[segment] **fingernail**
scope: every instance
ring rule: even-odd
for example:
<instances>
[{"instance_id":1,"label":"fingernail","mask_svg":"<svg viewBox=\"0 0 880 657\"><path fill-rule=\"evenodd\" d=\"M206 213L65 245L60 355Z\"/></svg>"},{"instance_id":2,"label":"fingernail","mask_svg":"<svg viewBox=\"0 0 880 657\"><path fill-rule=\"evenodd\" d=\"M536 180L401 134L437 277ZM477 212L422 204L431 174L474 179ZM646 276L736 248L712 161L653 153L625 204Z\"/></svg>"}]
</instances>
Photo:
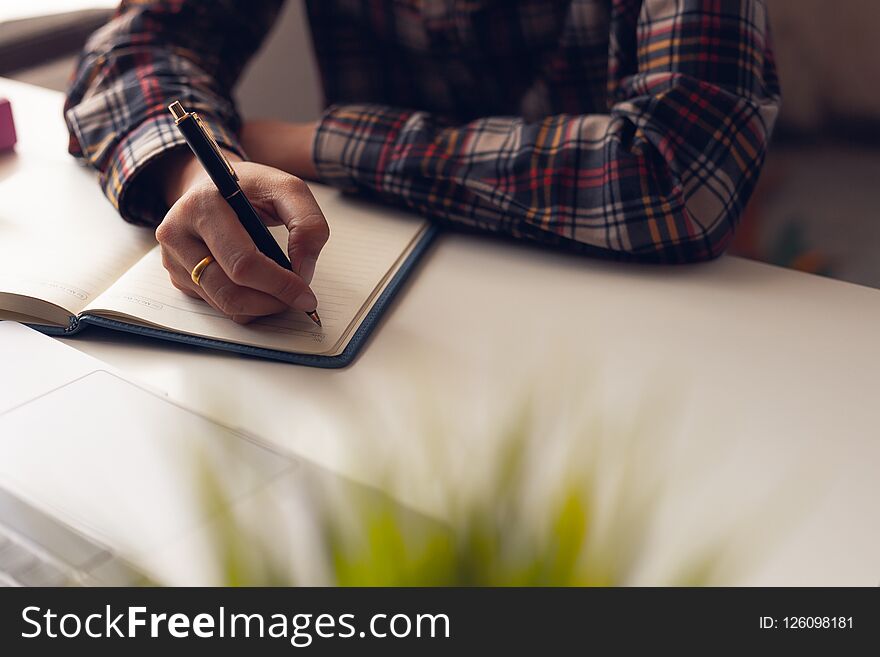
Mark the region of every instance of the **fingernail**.
<instances>
[{"instance_id":1,"label":"fingernail","mask_svg":"<svg viewBox=\"0 0 880 657\"><path fill-rule=\"evenodd\" d=\"M300 265L299 276L308 284L310 284L313 278L315 272L317 260L316 258L305 258Z\"/></svg>"},{"instance_id":2,"label":"fingernail","mask_svg":"<svg viewBox=\"0 0 880 657\"><path fill-rule=\"evenodd\" d=\"M317 306L317 301L315 295L310 290L304 292L296 298L293 304L293 308L305 312L309 312L315 310Z\"/></svg>"}]
</instances>

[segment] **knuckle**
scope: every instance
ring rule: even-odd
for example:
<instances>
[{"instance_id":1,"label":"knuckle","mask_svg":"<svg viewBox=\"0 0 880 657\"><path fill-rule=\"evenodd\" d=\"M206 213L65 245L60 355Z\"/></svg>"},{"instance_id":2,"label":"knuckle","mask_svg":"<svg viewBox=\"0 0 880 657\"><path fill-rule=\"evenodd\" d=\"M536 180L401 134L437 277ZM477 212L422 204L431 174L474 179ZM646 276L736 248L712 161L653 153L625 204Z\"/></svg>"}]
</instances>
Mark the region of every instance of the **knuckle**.
<instances>
[{"instance_id":1,"label":"knuckle","mask_svg":"<svg viewBox=\"0 0 880 657\"><path fill-rule=\"evenodd\" d=\"M299 194L307 191L309 186L299 177L291 175L286 178L285 183L285 187L292 193Z\"/></svg>"},{"instance_id":2,"label":"knuckle","mask_svg":"<svg viewBox=\"0 0 880 657\"><path fill-rule=\"evenodd\" d=\"M201 235L204 234L208 226L211 222L216 220L208 208L202 206L199 210L191 214L190 217L191 224L197 233Z\"/></svg>"},{"instance_id":3,"label":"knuckle","mask_svg":"<svg viewBox=\"0 0 880 657\"><path fill-rule=\"evenodd\" d=\"M160 243L167 243L172 240L176 231L173 218L170 214L160 223L155 232L155 238Z\"/></svg>"},{"instance_id":4,"label":"knuckle","mask_svg":"<svg viewBox=\"0 0 880 657\"><path fill-rule=\"evenodd\" d=\"M330 236L330 229L326 220L322 214L314 213L306 216L303 221L303 225L308 227L310 234L313 239L322 243L326 243Z\"/></svg>"},{"instance_id":5,"label":"knuckle","mask_svg":"<svg viewBox=\"0 0 880 657\"><path fill-rule=\"evenodd\" d=\"M300 238L311 242L323 244L326 243L330 236L330 229L325 217L320 211L312 211L295 219L294 229L298 234Z\"/></svg>"},{"instance_id":6,"label":"knuckle","mask_svg":"<svg viewBox=\"0 0 880 657\"><path fill-rule=\"evenodd\" d=\"M186 221L199 233L203 232L207 224L215 221L218 213L214 204L216 198L210 194L212 190L199 186L190 193L183 197L179 202L179 214Z\"/></svg>"},{"instance_id":7,"label":"knuckle","mask_svg":"<svg viewBox=\"0 0 880 657\"><path fill-rule=\"evenodd\" d=\"M161 251L161 261L164 268L170 273L172 272L174 268L172 260L168 252L163 248Z\"/></svg>"},{"instance_id":8,"label":"knuckle","mask_svg":"<svg viewBox=\"0 0 880 657\"><path fill-rule=\"evenodd\" d=\"M302 291L304 286L303 285L298 278L293 275L286 275L280 282L274 294L277 298L287 300L291 303Z\"/></svg>"},{"instance_id":9,"label":"knuckle","mask_svg":"<svg viewBox=\"0 0 880 657\"><path fill-rule=\"evenodd\" d=\"M176 214L182 217L193 217L198 215L201 211L203 205L201 195L197 190L191 190L180 198L172 209Z\"/></svg>"},{"instance_id":10,"label":"knuckle","mask_svg":"<svg viewBox=\"0 0 880 657\"><path fill-rule=\"evenodd\" d=\"M231 261L229 275L232 280L238 283L244 283L252 278L256 267L258 266L259 260L256 252L250 251L240 252L233 256Z\"/></svg>"}]
</instances>

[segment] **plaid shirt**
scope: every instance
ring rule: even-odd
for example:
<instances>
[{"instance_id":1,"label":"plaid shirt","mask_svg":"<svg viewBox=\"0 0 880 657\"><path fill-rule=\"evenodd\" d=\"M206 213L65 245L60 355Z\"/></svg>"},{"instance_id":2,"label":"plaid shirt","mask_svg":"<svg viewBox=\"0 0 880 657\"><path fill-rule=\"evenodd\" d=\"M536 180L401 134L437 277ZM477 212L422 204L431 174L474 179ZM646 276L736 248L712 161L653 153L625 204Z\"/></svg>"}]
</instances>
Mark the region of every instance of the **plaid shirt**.
<instances>
[{"instance_id":1,"label":"plaid shirt","mask_svg":"<svg viewBox=\"0 0 880 657\"><path fill-rule=\"evenodd\" d=\"M326 102L312 149L321 180L344 190L370 194L439 220L540 241L647 260L680 262L711 258L723 252L758 178L780 101L764 0L308 0L308 11ZM140 175L153 159L183 143L165 107L175 97L204 117L222 144L242 155L236 136L240 123L230 93L242 69L275 20L282 0L133 0L122 3L114 19L91 37L81 57L66 105L72 152L98 170L106 194L128 220L157 225L168 208Z\"/></svg>"}]
</instances>

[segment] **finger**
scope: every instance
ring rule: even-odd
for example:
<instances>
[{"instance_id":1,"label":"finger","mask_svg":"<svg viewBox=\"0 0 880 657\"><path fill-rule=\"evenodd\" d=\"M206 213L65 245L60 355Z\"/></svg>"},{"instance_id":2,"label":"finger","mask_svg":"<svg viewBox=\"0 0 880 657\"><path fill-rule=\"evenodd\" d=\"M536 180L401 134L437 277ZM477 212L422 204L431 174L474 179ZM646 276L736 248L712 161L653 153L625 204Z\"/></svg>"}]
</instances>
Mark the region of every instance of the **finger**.
<instances>
[{"instance_id":1,"label":"finger","mask_svg":"<svg viewBox=\"0 0 880 657\"><path fill-rule=\"evenodd\" d=\"M175 262L170 267L166 267L171 275L171 281L174 287L194 299L204 302L216 311L222 314L222 310L218 307L202 288L193 283L189 274L186 269Z\"/></svg>"},{"instance_id":2,"label":"finger","mask_svg":"<svg viewBox=\"0 0 880 657\"><path fill-rule=\"evenodd\" d=\"M197 285L192 281L191 274L181 265L175 260L171 258L165 259L163 254L163 264L169 273L172 284L175 288L195 299L202 301L211 307L219 313L223 312L201 287ZM233 316L232 319L238 323L242 324L246 324L256 318L255 316Z\"/></svg>"},{"instance_id":3,"label":"finger","mask_svg":"<svg viewBox=\"0 0 880 657\"><path fill-rule=\"evenodd\" d=\"M170 250L162 245L161 252L162 264L168 273L171 282L174 287L188 296L195 299L206 300L200 290L192 281L190 276L171 254Z\"/></svg>"},{"instance_id":4,"label":"finger","mask_svg":"<svg viewBox=\"0 0 880 657\"><path fill-rule=\"evenodd\" d=\"M240 286L231 281L220 266L214 261L203 270L198 286L191 279L191 271L208 253L208 246L192 237L178 239L173 245L168 247L171 262L166 267L172 275L172 281L178 289L188 289L202 298L220 312L234 319L259 317L278 313L287 309L287 305L277 298L247 287Z\"/></svg>"},{"instance_id":5,"label":"finger","mask_svg":"<svg viewBox=\"0 0 880 657\"><path fill-rule=\"evenodd\" d=\"M323 247L329 239L330 230L322 211L306 183L299 178L279 172L277 176L245 182L245 192L262 208L272 210L267 214L272 214L286 226L290 234L288 242L288 253L293 269L307 284L311 283L318 258Z\"/></svg>"},{"instance_id":6,"label":"finger","mask_svg":"<svg viewBox=\"0 0 880 657\"><path fill-rule=\"evenodd\" d=\"M268 294L235 284L216 262L208 266L202 273L199 288L221 312L236 321L249 321L257 317L272 315L288 310L288 306L280 300Z\"/></svg>"},{"instance_id":7,"label":"finger","mask_svg":"<svg viewBox=\"0 0 880 657\"><path fill-rule=\"evenodd\" d=\"M307 185L297 178L289 179L290 193L276 194L273 198L275 212L289 230L288 251L293 270L299 274L306 283L311 284L320 253L330 236L329 226L316 200Z\"/></svg>"},{"instance_id":8,"label":"finger","mask_svg":"<svg viewBox=\"0 0 880 657\"><path fill-rule=\"evenodd\" d=\"M168 272L172 283L175 288L183 292L193 298L203 301L219 312L222 312L208 296L206 292L192 281L191 273L171 256L166 257L163 250L163 265Z\"/></svg>"},{"instance_id":9,"label":"finger","mask_svg":"<svg viewBox=\"0 0 880 657\"><path fill-rule=\"evenodd\" d=\"M222 314L222 311L200 287L194 284L189 276L181 266L174 264L175 275L170 279L174 287L196 300L204 302L218 312ZM257 316L243 315L235 315L230 318L238 324L247 324L258 318ZM179 282L185 280L189 283Z\"/></svg>"},{"instance_id":10,"label":"finger","mask_svg":"<svg viewBox=\"0 0 880 657\"><path fill-rule=\"evenodd\" d=\"M175 277L170 277L171 282L174 287L188 296L194 299L199 300L205 300L203 296L196 290L192 287L187 285L183 283L179 283Z\"/></svg>"},{"instance_id":11,"label":"finger","mask_svg":"<svg viewBox=\"0 0 880 657\"><path fill-rule=\"evenodd\" d=\"M207 295L191 280L191 274L181 262L183 256L178 245L190 235L190 223L185 214L177 211L184 201L182 198L171 209L157 229L156 238L160 245L160 249L162 264L168 273L174 287L195 299L200 299L213 306Z\"/></svg>"},{"instance_id":12,"label":"finger","mask_svg":"<svg viewBox=\"0 0 880 657\"><path fill-rule=\"evenodd\" d=\"M305 281L297 274L280 266L259 251L231 209L224 204L209 215L201 214L192 220L199 237L206 245L227 277L237 286L249 288L277 298L291 308L306 312L314 311L317 306L317 299Z\"/></svg>"}]
</instances>

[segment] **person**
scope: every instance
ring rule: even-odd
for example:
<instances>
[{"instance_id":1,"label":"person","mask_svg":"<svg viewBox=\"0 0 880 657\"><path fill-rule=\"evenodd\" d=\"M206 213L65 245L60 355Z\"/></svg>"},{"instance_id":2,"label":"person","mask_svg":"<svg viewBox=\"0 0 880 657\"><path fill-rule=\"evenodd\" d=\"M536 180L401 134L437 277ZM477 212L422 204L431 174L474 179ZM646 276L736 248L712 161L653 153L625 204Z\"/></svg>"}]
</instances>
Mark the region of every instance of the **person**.
<instances>
[{"instance_id":1,"label":"person","mask_svg":"<svg viewBox=\"0 0 880 657\"><path fill-rule=\"evenodd\" d=\"M90 38L79 61L65 106L71 153L99 171L103 190L126 220L156 226L164 263L175 286L242 323L289 308L313 311L316 300L309 284L330 229L303 178L404 206L441 222L609 256L655 262L694 262L722 254L759 175L780 103L765 0L307 0L307 11L327 109L311 123L242 122L230 97L238 76L276 19L282 0L134 0L122 2L113 19ZM259 254L185 146L166 108L174 98L200 114L236 167L242 186L267 223L287 225L292 273ZM208 253L216 257L197 287L190 279L190 270Z\"/></svg>"}]
</instances>

